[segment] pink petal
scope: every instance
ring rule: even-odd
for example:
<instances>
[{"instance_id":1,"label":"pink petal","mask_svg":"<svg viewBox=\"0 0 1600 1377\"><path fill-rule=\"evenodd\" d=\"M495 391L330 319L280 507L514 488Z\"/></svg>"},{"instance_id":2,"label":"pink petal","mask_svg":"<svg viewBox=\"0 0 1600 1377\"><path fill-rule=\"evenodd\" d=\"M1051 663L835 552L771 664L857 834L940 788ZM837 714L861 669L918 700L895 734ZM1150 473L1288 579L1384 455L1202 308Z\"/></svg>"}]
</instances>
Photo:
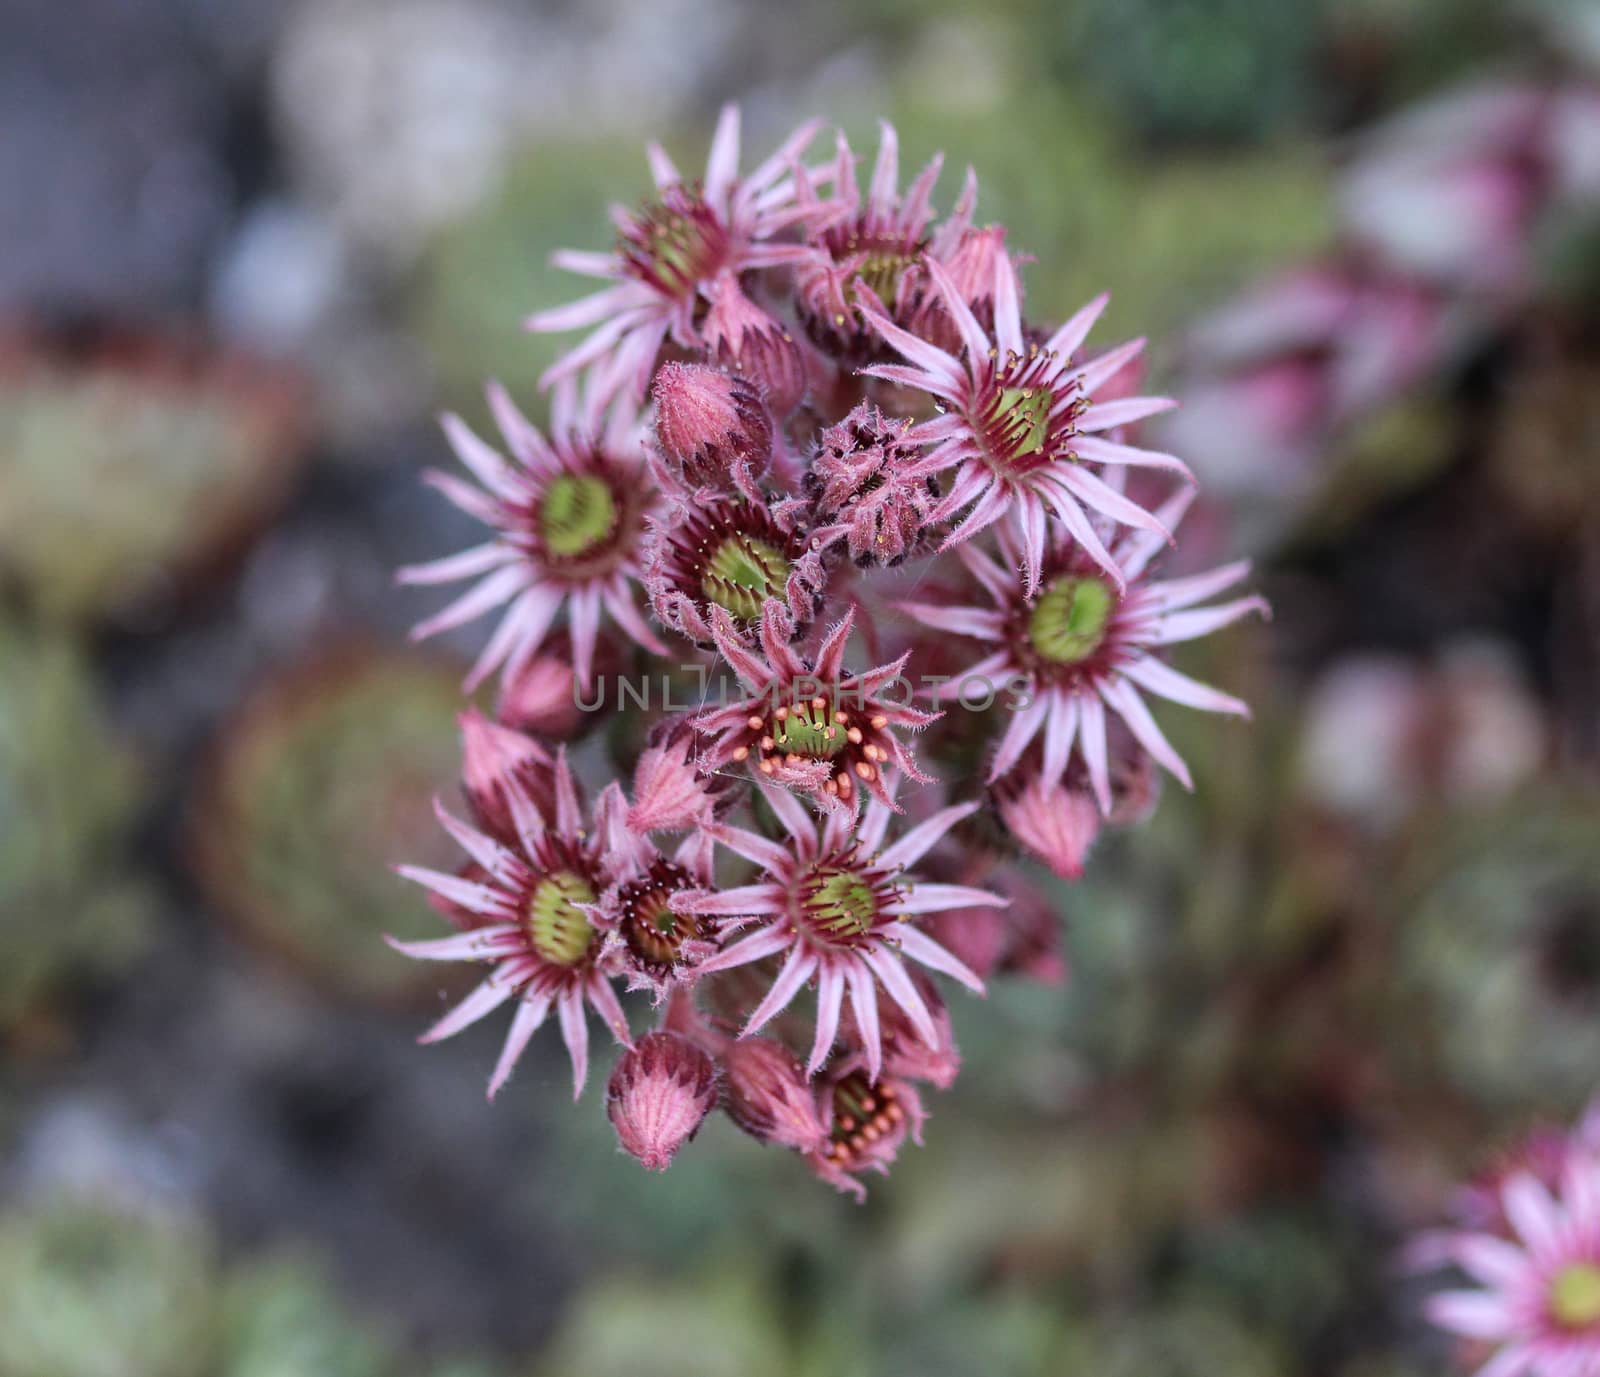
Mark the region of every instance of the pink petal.
<instances>
[{"instance_id":1,"label":"pink petal","mask_svg":"<svg viewBox=\"0 0 1600 1377\"><path fill-rule=\"evenodd\" d=\"M532 577L531 570L519 563L490 574L439 613L415 626L410 634L413 641L420 641L440 632L466 623L508 600L528 585Z\"/></svg>"},{"instance_id":2,"label":"pink petal","mask_svg":"<svg viewBox=\"0 0 1600 1377\"><path fill-rule=\"evenodd\" d=\"M905 954L925 966L950 976L981 996L985 993L984 983L972 970L940 944L917 928L904 924L897 932L896 936ZM1001 900L998 905L993 903L994 896L988 896L990 901L986 906L1005 906L1007 901Z\"/></svg>"},{"instance_id":3,"label":"pink petal","mask_svg":"<svg viewBox=\"0 0 1600 1377\"><path fill-rule=\"evenodd\" d=\"M1079 349L1109 301L1109 293L1102 293L1081 308L1050 337L1045 346L1046 350L1057 353L1064 359L1069 359Z\"/></svg>"},{"instance_id":4,"label":"pink petal","mask_svg":"<svg viewBox=\"0 0 1600 1377\"><path fill-rule=\"evenodd\" d=\"M399 583L409 585L432 585L454 581L484 573L500 565L520 559L518 552L513 547L492 541L456 554L422 564L405 566L397 571L396 578Z\"/></svg>"},{"instance_id":5,"label":"pink petal","mask_svg":"<svg viewBox=\"0 0 1600 1377\"><path fill-rule=\"evenodd\" d=\"M750 1037L790 1004L817 969L817 957L797 943L792 949L777 978L765 997L751 1014L739 1036Z\"/></svg>"},{"instance_id":6,"label":"pink petal","mask_svg":"<svg viewBox=\"0 0 1600 1377\"><path fill-rule=\"evenodd\" d=\"M504 916L512 905L509 897L491 886L427 868L408 865L396 867L396 873L406 879L422 885L448 901L475 913L487 916Z\"/></svg>"},{"instance_id":7,"label":"pink petal","mask_svg":"<svg viewBox=\"0 0 1600 1377\"><path fill-rule=\"evenodd\" d=\"M813 1076L826 1060L835 1040L841 1012L845 983L841 970L835 964L822 962L818 979L817 1006L817 1023L811 1052L807 1067L807 1077Z\"/></svg>"},{"instance_id":8,"label":"pink petal","mask_svg":"<svg viewBox=\"0 0 1600 1377\"><path fill-rule=\"evenodd\" d=\"M1128 682L1121 679L1102 682L1099 686L1102 699L1119 713L1144 748L1188 789L1192 790L1193 786L1187 767L1155 723L1138 693Z\"/></svg>"},{"instance_id":9,"label":"pink petal","mask_svg":"<svg viewBox=\"0 0 1600 1377\"><path fill-rule=\"evenodd\" d=\"M498 968L488 978L418 1039L419 1043L428 1044L443 1040L465 1029L488 1015L512 997L515 992L515 984L502 974L502 968Z\"/></svg>"},{"instance_id":10,"label":"pink petal","mask_svg":"<svg viewBox=\"0 0 1600 1377\"><path fill-rule=\"evenodd\" d=\"M876 864L883 869L894 872L910 868L923 858L949 831L956 823L975 812L980 806L980 802L975 801L944 808L906 833L880 854Z\"/></svg>"},{"instance_id":11,"label":"pink petal","mask_svg":"<svg viewBox=\"0 0 1600 1377\"><path fill-rule=\"evenodd\" d=\"M1078 429L1084 433L1095 433L1134 423L1150 416L1170 411L1179 404L1174 399L1162 397L1130 397L1094 404L1078 418Z\"/></svg>"},{"instance_id":12,"label":"pink petal","mask_svg":"<svg viewBox=\"0 0 1600 1377\"><path fill-rule=\"evenodd\" d=\"M931 1047L939 1043L938 1033L927 1007L899 959L891 952L882 947L867 947L861 953L862 957L876 974L884 989L907 1016L924 1044Z\"/></svg>"},{"instance_id":13,"label":"pink petal","mask_svg":"<svg viewBox=\"0 0 1600 1377\"><path fill-rule=\"evenodd\" d=\"M474 929L443 938L417 941L402 941L386 935L384 940L391 948L412 959L442 961L499 959L517 949L521 943L520 929L514 924L500 924Z\"/></svg>"},{"instance_id":14,"label":"pink petal","mask_svg":"<svg viewBox=\"0 0 1600 1377\"><path fill-rule=\"evenodd\" d=\"M764 959L788 948L794 940L781 924L759 930L712 956L696 968L699 974L706 975L747 964Z\"/></svg>"},{"instance_id":15,"label":"pink petal","mask_svg":"<svg viewBox=\"0 0 1600 1377\"><path fill-rule=\"evenodd\" d=\"M549 995L529 995L525 994L517 1009L488 1085L487 1097L491 1102L509 1078L514 1068L532 1037L546 1019L550 1003Z\"/></svg>"},{"instance_id":16,"label":"pink petal","mask_svg":"<svg viewBox=\"0 0 1600 1377\"><path fill-rule=\"evenodd\" d=\"M1236 698L1201 683L1148 656L1139 656L1127 660L1121 667L1121 673L1140 686L1169 700L1204 711L1227 713L1247 717L1251 714L1248 705Z\"/></svg>"},{"instance_id":17,"label":"pink petal","mask_svg":"<svg viewBox=\"0 0 1600 1377\"><path fill-rule=\"evenodd\" d=\"M588 1032L582 987L574 987L562 993L557 1002L558 1016L563 1038L568 1050L572 1065L574 1086L573 1100L579 1099L586 1079L588 1066Z\"/></svg>"},{"instance_id":18,"label":"pink petal","mask_svg":"<svg viewBox=\"0 0 1600 1377\"><path fill-rule=\"evenodd\" d=\"M1080 740L1092 787L1103 815L1109 815L1112 806L1108 759L1108 746L1104 710L1101 700L1097 696L1085 695L1080 698Z\"/></svg>"},{"instance_id":19,"label":"pink petal","mask_svg":"<svg viewBox=\"0 0 1600 1377\"><path fill-rule=\"evenodd\" d=\"M867 1056L869 1080L875 1084L881 1076L882 1064L882 1049L876 988L870 969L858 959L848 959L843 968L849 987L851 1003L864 1050Z\"/></svg>"}]
</instances>

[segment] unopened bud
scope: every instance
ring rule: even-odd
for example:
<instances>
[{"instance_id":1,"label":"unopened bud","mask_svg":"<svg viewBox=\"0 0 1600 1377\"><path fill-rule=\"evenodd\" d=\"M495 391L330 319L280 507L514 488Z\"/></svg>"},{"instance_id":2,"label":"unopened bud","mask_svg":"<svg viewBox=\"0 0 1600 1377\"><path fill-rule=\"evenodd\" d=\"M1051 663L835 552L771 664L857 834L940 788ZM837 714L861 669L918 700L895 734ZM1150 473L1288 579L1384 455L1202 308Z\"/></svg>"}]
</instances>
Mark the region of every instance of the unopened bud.
<instances>
[{"instance_id":1,"label":"unopened bud","mask_svg":"<svg viewBox=\"0 0 1600 1377\"><path fill-rule=\"evenodd\" d=\"M657 371L653 391L657 409L657 435L663 455L688 490L736 491L759 501L759 481L767 471L772 457L774 422L759 389L744 377L703 365L668 362Z\"/></svg>"},{"instance_id":2,"label":"unopened bud","mask_svg":"<svg viewBox=\"0 0 1600 1377\"><path fill-rule=\"evenodd\" d=\"M720 277L701 332L712 361L759 384L772 413L780 419L789 416L809 390L806 354L787 327L749 299L731 272Z\"/></svg>"},{"instance_id":3,"label":"unopened bud","mask_svg":"<svg viewBox=\"0 0 1600 1377\"><path fill-rule=\"evenodd\" d=\"M1018 787L1002 787L997 791L999 812L1008 832L1030 853L1045 863L1056 875L1070 880L1081 877L1087 855L1099 832L1101 821L1100 810L1090 791L1062 783L1050 784L1037 775Z\"/></svg>"},{"instance_id":4,"label":"unopened bud","mask_svg":"<svg viewBox=\"0 0 1600 1377\"><path fill-rule=\"evenodd\" d=\"M826 1127L819 1115L817 1100L798 1059L780 1043L762 1037L733 1041L721 1057L724 1073L724 1109L741 1129L764 1143L774 1143L806 1153L818 1149L826 1135Z\"/></svg>"},{"instance_id":5,"label":"unopened bud","mask_svg":"<svg viewBox=\"0 0 1600 1377\"><path fill-rule=\"evenodd\" d=\"M687 1038L671 1032L654 1032L644 1037L618 1060L608 1083L607 1112L622 1147L650 1170L665 1170L679 1149L692 1138L716 1101L716 1069L710 1057Z\"/></svg>"},{"instance_id":6,"label":"unopened bud","mask_svg":"<svg viewBox=\"0 0 1600 1377\"><path fill-rule=\"evenodd\" d=\"M463 744L463 786L475 819L484 830L503 842L514 845L517 834L506 792L507 782L514 782L543 813L549 813L552 794L551 755L540 743L522 733L488 719L475 709L469 709L458 718Z\"/></svg>"}]
</instances>

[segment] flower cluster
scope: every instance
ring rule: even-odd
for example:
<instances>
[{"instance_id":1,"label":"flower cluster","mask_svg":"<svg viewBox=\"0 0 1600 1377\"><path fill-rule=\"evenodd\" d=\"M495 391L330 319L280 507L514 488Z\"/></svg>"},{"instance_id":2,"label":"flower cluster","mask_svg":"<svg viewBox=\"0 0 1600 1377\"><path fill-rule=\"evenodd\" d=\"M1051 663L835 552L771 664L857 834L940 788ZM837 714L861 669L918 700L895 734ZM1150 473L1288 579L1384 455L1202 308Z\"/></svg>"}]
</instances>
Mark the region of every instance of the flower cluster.
<instances>
[{"instance_id":1,"label":"flower cluster","mask_svg":"<svg viewBox=\"0 0 1600 1377\"><path fill-rule=\"evenodd\" d=\"M1266 609L1257 596L1215 600L1246 577L1244 564L1160 579L1153 573L1194 493L1181 460L1137 444L1136 426L1173 403L1137 394L1140 341L1097 352L1086 346L1105 297L1052 328L1025 316L1016 259L1000 226L975 226L976 180L971 171L948 218L934 211L938 158L901 191L895 133L886 125L865 195L848 142L811 165L807 125L753 172L739 172L739 117L730 108L719 123L703 179L687 180L653 147L654 200L618 217L615 250L556 260L611 284L572 306L532 317L533 329L591 331L551 372L551 429L535 428L497 386L488 392L499 448L448 417L446 434L476 483L439 473L429 480L491 531L485 544L401 574L408 583L475 582L417 632L424 636L503 608L467 686L500 672L499 722L466 717L465 819L439 812L467 858L456 874L405 867L459 932L395 946L412 958L485 963L483 982L424 1037L443 1038L509 1004L513 1017L489 1091L499 1091L533 1034L554 1014L582 1092L592 1009L623 1050L609 1079L608 1112L623 1148L661 1169L715 1107L753 1137L793 1149L825 1180L854 1193L923 1130L925 1092L949 1086L959 1068L940 977L979 993L996 973L1059 978L1058 917L1027 875L1033 863L1072 877L1103 821L1128 822L1149 812L1158 768L1189 784L1188 770L1147 707L1151 696L1212 712L1244 715L1243 703L1170 667L1164 650ZM655 1007L655 1029L637 1035L621 1004L633 992ZM606 743L581 741L605 710ZM588 805L576 775L593 772L598 784Z\"/></svg>"},{"instance_id":2,"label":"flower cluster","mask_svg":"<svg viewBox=\"0 0 1600 1377\"><path fill-rule=\"evenodd\" d=\"M1420 1269L1453 1268L1469 1285L1434 1294L1426 1304L1429 1319L1460 1338L1466 1359L1485 1377L1581 1377L1600 1371L1600 1107L1595 1107L1569 1132L1538 1129L1485 1175L1460 1193L1454 1207L1458 1228L1421 1235L1410 1248L1411 1260Z\"/></svg>"}]
</instances>

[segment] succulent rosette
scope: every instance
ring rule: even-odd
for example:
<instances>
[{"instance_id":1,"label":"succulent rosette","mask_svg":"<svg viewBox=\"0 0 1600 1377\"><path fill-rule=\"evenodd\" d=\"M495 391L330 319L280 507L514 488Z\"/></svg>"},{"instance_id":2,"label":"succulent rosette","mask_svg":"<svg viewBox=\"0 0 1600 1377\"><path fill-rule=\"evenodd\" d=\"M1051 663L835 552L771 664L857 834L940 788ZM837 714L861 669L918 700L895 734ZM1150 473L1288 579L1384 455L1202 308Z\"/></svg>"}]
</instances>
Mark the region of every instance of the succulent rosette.
<instances>
[{"instance_id":1,"label":"succulent rosette","mask_svg":"<svg viewBox=\"0 0 1600 1377\"><path fill-rule=\"evenodd\" d=\"M546 1017L557 1012L581 1088L591 1006L627 1051L612 1072L607 1107L621 1146L652 1170L666 1166L716 1107L751 1137L797 1152L820 1178L853 1195L923 1134L926 1095L952 1085L962 1065L945 1000L956 984L981 993L985 976L1060 980L1059 914L1033 879L1042 867L1076 877L1102 822L1139 822L1153 804L1156 767L1190 778L1144 703L1146 695L1237 716L1244 703L1168 664L1169 649L1266 608L1260 597L1234 594L1247 565L1163 579L1151 575L1194 492L1182 459L1138 444L1137 426L1174 403L1135 394L1140 340L1095 355L1084 348L1103 296L1056 325L1024 319L1019 264L1002 225L977 226L977 178L969 171L948 215L937 210L939 156L901 187L897 136L885 125L865 190L842 134L830 162L805 164L812 124L742 177L736 111L720 119L704 179L690 183L653 147L654 201L616 217L615 249L558 259L610 284L579 303L533 317L534 328L590 331L554 368L550 427L537 430L498 388L490 393L508 458L449 420L450 438L479 485L435 477L447 496L493 529L488 544L404 575L411 582L479 581L420 630L426 635L507 605L473 675L503 670L500 723L473 717L470 798L475 825L441 815L468 858L458 873L409 869L462 931L453 938L396 944L412 957L488 962L489 978L426 1037L444 1037L510 1003L516 1010L493 1090ZM561 752L584 732L555 699L563 683L579 689L581 711L604 713L606 751ZM1000 723L971 714L959 687L974 676L992 679ZM634 656L595 657L601 614ZM597 802L578 807L579 760ZM932 726L926 762L912 746Z\"/></svg>"}]
</instances>

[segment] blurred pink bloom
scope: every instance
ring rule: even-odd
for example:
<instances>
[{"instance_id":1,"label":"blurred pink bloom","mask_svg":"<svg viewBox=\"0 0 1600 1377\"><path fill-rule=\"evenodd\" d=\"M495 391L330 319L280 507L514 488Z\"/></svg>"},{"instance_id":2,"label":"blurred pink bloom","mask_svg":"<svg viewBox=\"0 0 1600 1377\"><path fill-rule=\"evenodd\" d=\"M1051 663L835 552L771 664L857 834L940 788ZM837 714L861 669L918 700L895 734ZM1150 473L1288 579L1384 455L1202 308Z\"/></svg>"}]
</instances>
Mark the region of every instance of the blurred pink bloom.
<instances>
[{"instance_id":1,"label":"blurred pink bloom","mask_svg":"<svg viewBox=\"0 0 1600 1377\"><path fill-rule=\"evenodd\" d=\"M1040 860L1059 877L1069 879L1081 878L1087 855L1100 831L1101 811L1092 793L1068 786L1061 780L1049 782L1041 775L1029 775L1014 789L1003 789L998 796L998 810L1008 832L1015 837L1025 851Z\"/></svg>"},{"instance_id":2,"label":"blurred pink bloom","mask_svg":"<svg viewBox=\"0 0 1600 1377\"><path fill-rule=\"evenodd\" d=\"M1426 1314L1436 1325L1493 1351L1477 1372L1482 1377L1575 1377L1600 1371L1600 1159L1571 1144L1553 1188L1521 1170L1507 1177L1499 1190L1505 1232L1464 1232L1432 1238L1429 1251L1435 1260L1458 1267L1474 1285L1433 1295L1426 1305Z\"/></svg>"}]
</instances>

